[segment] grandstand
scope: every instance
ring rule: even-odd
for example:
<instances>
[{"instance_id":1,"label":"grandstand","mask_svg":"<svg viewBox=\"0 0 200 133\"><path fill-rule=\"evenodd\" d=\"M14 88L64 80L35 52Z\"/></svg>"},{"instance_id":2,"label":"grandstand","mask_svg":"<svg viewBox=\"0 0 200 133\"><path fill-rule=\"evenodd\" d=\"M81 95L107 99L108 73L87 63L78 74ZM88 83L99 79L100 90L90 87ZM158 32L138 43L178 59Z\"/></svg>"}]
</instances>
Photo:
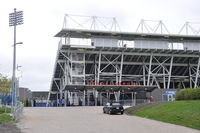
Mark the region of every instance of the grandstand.
<instances>
[{"instance_id":1,"label":"grandstand","mask_svg":"<svg viewBox=\"0 0 200 133\"><path fill-rule=\"evenodd\" d=\"M171 34L162 21L152 21L156 23L153 29L148 25L148 21L142 20L137 28L136 32L122 32L115 18L109 18L81 16L65 15L65 19L63 27L55 36L60 38L51 85L48 97L48 101L53 101L59 103L64 100L64 106L71 105L103 105L108 101L113 100L118 101L132 105L145 101L148 101L149 97L145 93L151 93L154 89L167 90L179 88L196 88L199 86L200 46L200 40L199 31L191 27L192 23L186 23L181 29L178 34ZM110 20L109 26L103 23L104 20ZM74 24L70 25L70 19Z\"/></svg>"}]
</instances>

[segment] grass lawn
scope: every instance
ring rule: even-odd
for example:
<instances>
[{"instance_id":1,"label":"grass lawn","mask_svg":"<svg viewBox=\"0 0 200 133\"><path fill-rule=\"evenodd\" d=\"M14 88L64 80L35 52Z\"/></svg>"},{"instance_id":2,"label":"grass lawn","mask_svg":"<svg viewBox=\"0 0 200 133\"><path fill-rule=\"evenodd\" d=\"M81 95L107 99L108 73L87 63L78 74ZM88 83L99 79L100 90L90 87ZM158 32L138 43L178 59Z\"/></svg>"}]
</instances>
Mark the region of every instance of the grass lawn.
<instances>
[{"instance_id":1,"label":"grass lawn","mask_svg":"<svg viewBox=\"0 0 200 133\"><path fill-rule=\"evenodd\" d=\"M4 108L0 108L0 114L4 113L5 111L5 109ZM11 113L11 108L7 108L6 111L6 113Z\"/></svg>"},{"instance_id":2,"label":"grass lawn","mask_svg":"<svg viewBox=\"0 0 200 133\"><path fill-rule=\"evenodd\" d=\"M10 108L7 108L7 113L4 113L4 109L2 108L0 108L0 124L5 123L9 123L13 121L12 118L11 116L10 118L9 112L10 114L11 110Z\"/></svg>"},{"instance_id":3,"label":"grass lawn","mask_svg":"<svg viewBox=\"0 0 200 133\"><path fill-rule=\"evenodd\" d=\"M195 100L191 101L179 101L169 102L155 106L150 107L146 107L138 111L131 113L134 115L135 115L148 118L157 120L174 124L181 125L192 128L199 129L200 131L200 100Z\"/></svg>"}]
</instances>

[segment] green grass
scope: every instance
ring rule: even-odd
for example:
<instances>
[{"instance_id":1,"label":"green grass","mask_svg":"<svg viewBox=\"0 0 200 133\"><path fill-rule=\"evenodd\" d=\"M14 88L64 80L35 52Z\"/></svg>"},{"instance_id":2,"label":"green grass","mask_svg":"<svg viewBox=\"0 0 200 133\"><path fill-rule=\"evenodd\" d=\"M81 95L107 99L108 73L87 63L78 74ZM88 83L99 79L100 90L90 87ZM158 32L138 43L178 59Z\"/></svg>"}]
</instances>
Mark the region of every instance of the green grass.
<instances>
[{"instance_id":1,"label":"green grass","mask_svg":"<svg viewBox=\"0 0 200 133\"><path fill-rule=\"evenodd\" d=\"M14 121L13 120L12 117L8 114L7 114L3 113L5 114L0 114L0 124L6 123L10 123Z\"/></svg>"},{"instance_id":2,"label":"green grass","mask_svg":"<svg viewBox=\"0 0 200 133\"><path fill-rule=\"evenodd\" d=\"M199 129L200 131L200 100L194 100L192 101L181 101L169 102L155 106L151 107L147 107L140 110L131 114L135 115L148 118L157 120L170 123L184 126L192 128Z\"/></svg>"},{"instance_id":3,"label":"green grass","mask_svg":"<svg viewBox=\"0 0 200 133\"><path fill-rule=\"evenodd\" d=\"M0 108L0 114L5 113L5 109L4 108ZM7 108L6 111L6 113L11 113L11 108Z\"/></svg>"},{"instance_id":4,"label":"green grass","mask_svg":"<svg viewBox=\"0 0 200 133\"><path fill-rule=\"evenodd\" d=\"M12 111L11 110L10 108L7 108L7 113L3 113L5 112L4 108L0 108L0 124L6 123L10 123L14 121L13 120L11 116L8 114Z\"/></svg>"}]
</instances>

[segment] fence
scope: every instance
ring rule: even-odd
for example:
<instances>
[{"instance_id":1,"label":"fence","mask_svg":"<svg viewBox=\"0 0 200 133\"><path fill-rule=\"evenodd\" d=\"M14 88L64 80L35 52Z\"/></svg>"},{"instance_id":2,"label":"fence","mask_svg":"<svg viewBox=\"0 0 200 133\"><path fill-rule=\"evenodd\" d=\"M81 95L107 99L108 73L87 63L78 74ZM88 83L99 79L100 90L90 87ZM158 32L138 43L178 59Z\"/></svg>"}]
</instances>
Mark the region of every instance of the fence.
<instances>
[{"instance_id":1,"label":"fence","mask_svg":"<svg viewBox=\"0 0 200 133\"><path fill-rule=\"evenodd\" d=\"M18 121L20 118L22 114L24 106L24 104L20 102L16 102L16 106L14 108L13 116L15 121Z\"/></svg>"}]
</instances>

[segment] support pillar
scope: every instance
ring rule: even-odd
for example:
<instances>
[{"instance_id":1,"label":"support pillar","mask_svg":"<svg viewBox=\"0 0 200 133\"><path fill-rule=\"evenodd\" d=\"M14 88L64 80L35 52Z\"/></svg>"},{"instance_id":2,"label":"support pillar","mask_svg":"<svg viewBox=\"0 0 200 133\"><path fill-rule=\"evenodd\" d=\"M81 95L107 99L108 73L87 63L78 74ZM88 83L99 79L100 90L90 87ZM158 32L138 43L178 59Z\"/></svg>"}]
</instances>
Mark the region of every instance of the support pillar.
<instances>
[{"instance_id":1,"label":"support pillar","mask_svg":"<svg viewBox=\"0 0 200 133\"><path fill-rule=\"evenodd\" d=\"M66 97L67 93L66 95L67 91L64 91L64 106L66 107L67 102L66 104L67 100L67 95Z\"/></svg>"},{"instance_id":2,"label":"support pillar","mask_svg":"<svg viewBox=\"0 0 200 133\"><path fill-rule=\"evenodd\" d=\"M83 92L83 99L82 106L85 106L85 89Z\"/></svg>"},{"instance_id":3,"label":"support pillar","mask_svg":"<svg viewBox=\"0 0 200 133\"><path fill-rule=\"evenodd\" d=\"M100 77L100 73L101 69L100 71L101 61L101 53L100 51L99 56L98 69L98 73L97 82L99 85Z\"/></svg>"},{"instance_id":4,"label":"support pillar","mask_svg":"<svg viewBox=\"0 0 200 133\"><path fill-rule=\"evenodd\" d=\"M198 64L196 72L195 81L194 88L197 88L198 87L197 83L199 75L199 71L200 63L200 58L199 56Z\"/></svg>"},{"instance_id":5,"label":"support pillar","mask_svg":"<svg viewBox=\"0 0 200 133\"><path fill-rule=\"evenodd\" d=\"M118 92L118 99L120 102L120 89Z\"/></svg>"},{"instance_id":6,"label":"support pillar","mask_svg":"<svg viewBox=\"0 0 200 133\"><path fill-rule=\"evenodd\" d=\"M185 85L183 81L181 81L183 87L185 90Z\"/></svg>"},{"instance_id":7,"label":"support pillar","mask_svg":"<svg viewBox=\"0 0 200 133\"><path fill-rule=\"evenodd\" d=\"M150 57L149 69L148 74L148 79L147 84L149 87L150 83L150 77L151 71L152 59L152 54Z\"/></svg>"},{"instance_id":8,"label":"support pillar","mask_svg":"<svg viewBox=\"0 0 200 133\"><path fill-rule=\"evenodd\" d=\"M97 90L94 90L94 94L95 102L95 106L97 106Z\"/></svg>"},{"instance_id":9,"label":"support pillar","mask_svg":"<svg viewBox=\"0 0 200 133\"><path fill-rule=\"evenodd\" d=\"M85 52L83 56L84 63L84 67L83 71L84 75L84 86L86 82L85 73L86 66L85 59Z\"/></svg>"},{"instance_id":10,"label":"support pillar","mask_svg":"<svg viewBox=\"0 0 200 133\"><path fill-rule=\"evenodd\" d=\"M122 81L122 76L123 64L123 54L122 52L121 58L120 71L119 83L123 82Z\"/></svg>"},{"instance_id":11,"label":"support pillar","mask_svg":"<svg viewBox=\"0 0 200 133\"><path fill-rule=\"evenodd\" d=\"M67 107L69 104L69 98L68 94L69 94L69 90L65 91L68 92L66 93L67 99L66 98L67 101Z\"/></svg>"},{"instance_id":12,"label":"support pillar","mask_svg":"<svg viewBox=\"0 0 200 133\"><path fill-rule=\"evenodd\" d=\"M94 59L95 57L94 64L94 80L96 86L97 80L97 71L96 58L96 54L95 56Z\"/></svg>"},{"instance_id":13,"label":"support pillar","mask_svg":"<svg viewBox=\"0 0 200 133\"><path fill-rule=\"evenodd\" d=\"M90 100L90 94L87 89L87 101L88 105L86 106L89 106Z\"/></svg>"},{"instance_id":14,"label":"support pillar","mask_svg":"<svg viewBox=\"0 0 200 133\"><path fill-rule=\"evenodd\" d=\"M146 86L146 80L145 69L145 65L143 63L143 85Z\"/></svg>"},{"instance_id":15,"label":"support pillar","mask_svg":"<svg viewBox=\"0 0 200 133\"><path fill-rule=\"evenodd\" d=\"M136 96L137 92L134 92L134 106L136 106Z\"/></svg>"},{"instance_id":16,"label":"support pillar","mask_svg":"<svg viewBox=\"0 0 200 133\"><path fill-rule=\"evenodd\" d=\"M114 92L115 100L117 103L119 100L119 92Z\"/></svg>"},{"instance_id":17,"label":"support pillar","mask_svg":"<svg viewBox=\"0 0 200 133\"><path fill-rule=\"evenodd\" d=\"M63 94L62 90L60 90L60 107L62 107L62 104Z\"/></svg>"},{"instance_id":18,"label":"support pillar","mask_svg":"<svg viewBox=\"0 0 200 133\"><path fill-rule=\"evenodd\" d=\"M133 107L134 103L133 96L133 92L131 92L132 104L131 104Z\"/></svg>"},{"instance_id":19,"label":"support pillar","mask_svg":"<svg viewBox=\"0 0 200 133\"><path fill-rule=\"evenodd\" d=\"M163 66L163 85L164 89L166 89L166 85L165 76L165 70Z\"/></svg>"},{"instance_id":20,"label":"support pillar","mask_svg":"<svg viewBox=\"0 0 200 133\"><path fill-rule=\"evenodd\" d=\"M189 63L189 76L190 84L190 88L192 88L192 78L191 69L191 65Z\"/></svg>"},{"instance_id":21,"label":"support pillar","mask_svg":"<svg viewBox=\"0 0 200 133\"><path fill-rule=\"evenodd\" d=\"M103 101L102 96L102 92L100 92L100 97L99 95L100 99L100 105L101 107L103 102L102 99Z\"/></svg>"},{"instance_id":22,"label":"support pillar","mask_svg":"<svg viewBox=\"0 0 200 133\"><path fill-rule=\"evenodd\" d=\"M168 82L167 89L171 88L170 87L171 75L173 62L173 55L171 58L170 65L170 69L168 75L169 73Z\"/></svg>"}]
</instances>

